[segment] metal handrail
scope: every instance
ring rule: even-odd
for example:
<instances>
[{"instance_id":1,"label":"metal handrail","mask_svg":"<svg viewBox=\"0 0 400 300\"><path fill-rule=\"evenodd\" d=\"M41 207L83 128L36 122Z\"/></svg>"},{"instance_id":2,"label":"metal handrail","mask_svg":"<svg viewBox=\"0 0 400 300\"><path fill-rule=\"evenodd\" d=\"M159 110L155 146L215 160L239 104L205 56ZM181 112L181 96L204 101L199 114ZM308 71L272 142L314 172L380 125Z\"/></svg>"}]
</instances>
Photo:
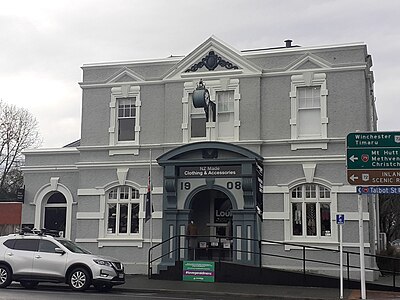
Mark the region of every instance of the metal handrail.
<instances>
[{"instance_id":1,"label":"metal handrail","mask_svg":"<svg viewBox=\"0 0 400 300\"><path fill-rule=\"evenodd\" d=\"M324 261L306 257L307 250L320 250L335 253L340 253L339 249L326 248L290 242L282 242L262 239L260 240L249 238L235 237L231 236L227 237L204 235L198 235L197 238L215 238L220 240L223 239L227 239L237 241L249 241L258 243L258 248L251 251L232 249L233 252L238 252L248 254L259 255L259 267L262 268L262 258L267 256L287 259L291 260L302 261L302 271L305 276L307 270L307 262L335 266L340 266L340 264L332 261ZM177 252L177 260L180 261L180 251L190 249L184 245L179 244L182 238L188 238L191 236L185 235L175 235L149 248L148 253L148 277L151 278L153 269L153 263L173 253ZM301 258L288 255L269 253L261 251L262 243L277 245L298 247L302 252ZM382 255L377 255L366 253L364 255L368 257L375 258L375 263L377 258L384 259L391 261L392 270L383 270L383 271L390 272L393 277L392 286L396 287L395 277L400 274L400 270L396 270L396 265L400 265L400 258ZM359 265L352 264L350 261L350 255L354 255L359 257L360 253L352 251L342 250L346 257L345 264L347 271L347 281L350 282L350 269L360 269ZM152 254L154 250L171 241L177 239L177 242L172 243L177 246L166 253L161 253L161 255L155 258L152 258ZM365 267L365 270L376 271L381 271L379 268L369 267Z\"/></svg>"}]
</instances>

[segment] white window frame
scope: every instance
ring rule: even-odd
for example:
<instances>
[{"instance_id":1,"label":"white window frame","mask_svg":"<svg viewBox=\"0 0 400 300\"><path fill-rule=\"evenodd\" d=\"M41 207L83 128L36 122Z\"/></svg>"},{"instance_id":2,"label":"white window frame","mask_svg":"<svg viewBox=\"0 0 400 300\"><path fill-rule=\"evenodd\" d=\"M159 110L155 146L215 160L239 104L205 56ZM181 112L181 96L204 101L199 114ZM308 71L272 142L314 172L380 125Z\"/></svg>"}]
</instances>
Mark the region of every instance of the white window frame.
<instances>
[{"instance_id":1,"label":"white window frame","mask_svg":"<svg viewBox=\"0 0 400 300\"><path fill-rule=\"evenodd\" d=\"M292 139L291 148L292 150L305 149L327 149L327 127L328 123L327 110L327 100L328 92L326 84L326 73L319 73L307 72L300 75L295 75L291 76L291 89L290 93L291 107L291 116L290 120L291 132L291 141ZM299 137L299 131L300 127L298 115L299 109L299 105L297 97L298 95L298 89L305 87L320 87L320 113L321 117L320 130L321 134L318 137L314 136L306 137Z\"/></svg>"},{"instance_id":2,"label":"white window frame","mask_svg":"<svg viewBox=\"0 0 400 300\"><path fill-rule=\"evenodd\" d=\"M140 215L141 208L140 203L142 198L140 194L139 190L134 187L127 185L120 185L114 187L110 189L106 192L105 221L105 237L113 238L130 237L139 237L141 228L140 223L141 222ZM125 204L128 205L127 218L127 228L126 233L121 233L119 228L120 222L120 207ZM108 231L109 213L109 204L116 205L115 233L110 232ZM132 205L138 205L138 217L137 215L138 223L138 232L132 232L131 234ZM128 189L128 199L121 199L120 197L122 189ZM110 198L110 195L112 191L116 191L117 198Z\"/></svg>"},{"instance_id":3,"label":"white window frame","mask_svg":"<svg viewBox=\"0 0 400 300\"><path fill-rule=\"evenodd\" d=\"M233 91L234 95L234 102L233 109L234 119L233 138L218 138L218 125L214 122L206 122L206 137L202 138L199 137L191 138L191 109L192 105L190 102L191 97L190 96L196 88L200 78L189 82L185 82L184 87L184 91L182 99L182 105L183 117L182 124L183 142L185 143L197 141L209 141L213 140L232 141L239 141L240 118L239 117L240 100L241 96L239 90L239 79L222 78L215 80L203 80L203 82L210 93L210 100L216 103L217 94L218 92Z\"/></svg>"},{"instance_id":4,"label":"white window frame","mask_svg":"<svg viewBox=\"0 0 400 300\"><path fill-rule=\"evenodd\" d=\"M110 115L109 138L109 145L118 147L119 146L139 146L140 129L140 113L141 107L140 90L140 86L123 85L119 87L113 87L111 90L111 98L109 106L110 108ZM124 141L118 141L118 103L119 99L125 99L127 98L134 98L135 100L136 113L135 120L134 136L135 136L134 140ZM120 154L132 154L137 155L139 154L138 147L137 148L125 149L115 149L109 150L109 155Z\"/></svg>"},{"instance_id":5,"label":"white window frame","mask_svg":"<svg viewBox=\"0 0 400 300\"><path fill-rule=\"evenodd\" d=\"M290 201L290 234L291 240L325 240L330 241L335 239L335 235L333 231L333 218L334 214L333 213L334 209L332 201L332 193L331 189L327 187L320 184L314 183L307 183L298 185L290 189L289 193ZM330 235L325 235L325 236L321 234L321 211L320 213L321 204L329 204L330 210ZM307 231L307 227L306 220L307 222L306 208L307 204L315 204L316 235L308 235ZM301 217L302 235L295 235L293 231L293 224L296 218L299 218L300 216L296 216L293 212L293 204L300 204L302 209L301 211ZM307 197L307 189L310 187L315 187L315 197ZM293 197L292 192L297 189L301 189L301 197ZM324 192L329 191L329 197L320 197L321 188Z\"/></svg>"}]
</instances>

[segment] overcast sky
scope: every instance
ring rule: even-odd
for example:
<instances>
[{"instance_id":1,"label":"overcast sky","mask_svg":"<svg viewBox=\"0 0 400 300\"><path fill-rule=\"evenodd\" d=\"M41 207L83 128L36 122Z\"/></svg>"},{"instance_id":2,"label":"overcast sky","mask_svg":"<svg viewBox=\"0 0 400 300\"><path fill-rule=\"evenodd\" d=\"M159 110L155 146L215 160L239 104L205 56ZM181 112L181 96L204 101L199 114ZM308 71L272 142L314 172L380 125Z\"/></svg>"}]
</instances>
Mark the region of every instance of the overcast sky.
<instances>
[{"instance_id":1,"label":"overcast sky","mask_svg":"<svg viewBox=\"0 0 400 300\"><path fill-rule=\"evenodd\" d=\"M44 147L60 147L80 138L81 89L78 84L82 78L81 66L86 63L119 61L166 57L172 55L187 55L210 36L214 35L238 50L283 46L285 39L292 39L294 43L303 46L313 46L365 42L372 57L375 76L375 91L379 121L378 129L382 131L400 131L400 109L397 88L400 84L400 21L400 1L394 0L379 1L363 0L149 0L0 0L0 100L28 109L37 119Z\"/></svg>"}]
</instances>

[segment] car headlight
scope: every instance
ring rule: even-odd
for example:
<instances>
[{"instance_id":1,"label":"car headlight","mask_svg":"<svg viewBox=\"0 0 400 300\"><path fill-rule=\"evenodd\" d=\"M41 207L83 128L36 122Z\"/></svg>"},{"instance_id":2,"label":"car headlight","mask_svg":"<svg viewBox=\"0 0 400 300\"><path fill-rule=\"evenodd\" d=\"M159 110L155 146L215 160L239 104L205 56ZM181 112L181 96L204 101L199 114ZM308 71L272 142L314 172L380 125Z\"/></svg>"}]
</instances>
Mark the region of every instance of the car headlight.
<instances>
[{"instance_id":1,"label":"car headlight","mask_svg":"<svg viewBox=\"0 0 400 300\"><path fill-rule=\"evenodd\" d=\"M94 262L99 265L112 267L112 264L108 261L97 259L93 259Z\"/></svg>"}]
</instances>

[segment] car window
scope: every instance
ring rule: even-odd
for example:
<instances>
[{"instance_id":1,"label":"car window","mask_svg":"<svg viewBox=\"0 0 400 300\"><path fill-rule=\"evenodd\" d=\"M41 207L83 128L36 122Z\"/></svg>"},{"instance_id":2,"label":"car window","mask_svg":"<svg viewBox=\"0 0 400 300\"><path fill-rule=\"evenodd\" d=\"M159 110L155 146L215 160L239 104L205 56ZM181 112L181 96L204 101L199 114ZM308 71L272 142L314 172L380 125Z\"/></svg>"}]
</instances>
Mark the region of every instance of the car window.
<instances>
[{"instance_id":1,"label":"car window","mask_svg":"<svg viewBox=\"0 0 400 300\"><path fill-rule=\"evenodd\" d=\"M91 254L89 251L80 247L71 241L62 239L61 239L57 241L62 244L64 246L69 250L72 252L76 253Z\"/></svg>"},{"instance_id":2,"label":"car window","mask_svg":"<svg viewBox=\"0 0 400 300\"><path fill-rule=\"evenodd\" d=\"M6 241L2 244L8 248L13 249L14 247L14 245L15 239L10 239Z\"/></svg>"},{"instance_id":3,"label":"car window","mask_svg":"<svg viewBox=\"0 0 400 300\"><path fill-rule=\"evenodd\" d=\"M52 242L47 240L40 240L39 247L39 252L55 253L55 248L59 247L58 246Z\"/></svg>"},{"instance_id":4,"label":"car window","mask_svg":"<svg viewBox=\"0 0 400 300\"><path fill-rule=\"evenodd\" d=\"M15 240L14 249L16 250L35 251L37 251L39 243L39 240L37 239L17 239Z\"/></svg>"}]
</instances>

